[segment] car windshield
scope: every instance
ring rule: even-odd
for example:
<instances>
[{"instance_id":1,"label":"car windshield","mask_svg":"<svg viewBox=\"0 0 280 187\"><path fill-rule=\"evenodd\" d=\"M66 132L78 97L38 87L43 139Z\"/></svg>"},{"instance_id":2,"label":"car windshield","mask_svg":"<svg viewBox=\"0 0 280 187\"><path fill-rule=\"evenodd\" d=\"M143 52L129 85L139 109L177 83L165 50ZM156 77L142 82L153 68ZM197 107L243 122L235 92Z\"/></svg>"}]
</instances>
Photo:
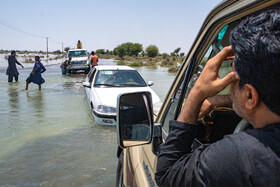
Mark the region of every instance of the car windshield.
<instances>
[{"instance_id":1,"label":"car windshield","mask_svg":"<svg viewBox=\"0 0 280 187\"><path fill-rule=\"evenodd\" d=\"M143 87L147 86L145 82L139 73L135 70L99 70L97 74L95 79L95 83L94 86L97 87Z\"/></svg>"},{"instance_id":2,"label":"car windshield","mask_svg":"<svg viewBox=\"0 0 280 187\"><path fill-rule=\"evenodd\" d=\"M86 57L87 55L87 54L86 50L79 50L75 51L69 51L68 53L68 57Z\"/></svg>"}]
</instances>

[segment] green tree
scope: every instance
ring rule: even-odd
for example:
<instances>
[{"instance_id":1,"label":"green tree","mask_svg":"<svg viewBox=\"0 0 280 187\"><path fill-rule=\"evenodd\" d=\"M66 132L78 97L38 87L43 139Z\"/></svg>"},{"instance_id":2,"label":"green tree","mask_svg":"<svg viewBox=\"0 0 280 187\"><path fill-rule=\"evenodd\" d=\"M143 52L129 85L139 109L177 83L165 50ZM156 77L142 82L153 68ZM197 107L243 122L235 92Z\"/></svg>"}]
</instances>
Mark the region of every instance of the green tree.
<instances>
[{"instance_id":1,"label":"green tree","mask_svg":"<svg viewBox=\"0 0 280 187\"><path fill-rule=\"evenodd\" d=\"M130 46L131 48L132 43L128 42L126 43L124 43L115 48L114 50L119 57L121 58L126 55L128 55L128 51L130 51Z\"/></svg>"},{"instance_id":2,"label":"green tree","mask_svg":"<svg viewBox=\"0 0 280 187\"><path fill-rule=\"evenodd\" d=\"M185 54L186 53L182 52L180 53L180 57L183 57Z\"/></svg>"},{"instance_id":3,"label":"green tree","mask_svg":"<svg viewBox=\"0 0 280 187\"><path fill-rule=\"evenodd\" d=\"M61 51L59 50L55 50L57 51L53 51L53 54L61 54Z\"/></svg>"},{"instance_id":4,"label":"green tree","mask_svg":"<svg viewBox=\"0 0 280 187\"><path fill-rule=\"evenodd\" d=\"M117 56L118 54L118 47L114 48L112 52L113 54L113 55Z\"/></svg>"},{"instance_id":5,"label":"green tree","mask_svg":"<svg viewBox=\"0 0 280 187\"><path fill-rule=\"evenodd\" d=\"M122 44L122 45L117 46L119 47L114 48L113 53L121 58L124 58L122 57L126 55L126 46Z\"/></svg>"},{"instance_id":6,"label":"green tree","mask_svg":"<svg viewBox=\"0 0 280 187\"><path fill-rule=\"evenodd\" d=\"M175 49L173 53L176 55L174 56L179 56L179 53L181 49L179 46L177 49Z\"/></svg>"},{"instance_id":7,"label":"green tree","mask_svg":"<svg viewBox=\"0 0 280 187\"><path fill-rule=\"evenodd\" d=\"M125 50L125 55L131 56L131 49L133 45L133 43L129 42L123 44L122 45Z\"/></svg>"},{"instance_id":8,"label":"green tree","mask_svg":"<svg viewBox=\"0 0 280 187\"><path fill-rule=\"evenodd\" d=\"M105 54L105 50L103 49L97 49L96 52L96 54Z\"/></svg>"},{"instance_id":9,"label":"green tree","mask_svg":"<svg viewBox=\"0 0 280 187\"><path fill-rule=\"evenodd\" d=\"M158 54L159 49L158 48L156 45L150 45L145 49L147 50L145 50L149 58L150 57L156 57Z\"/></svg>"},{"instance_id":10,"label":"green tree","mask_svg":"<svg viewBox=\"0 0 280 187\"><path fill-rule=\"evenodd\" d=\"M71 49L69 47L65 47L64 50L66 52L67 52Z\"/></svg>"},{"instance_id":11,"label":"green tree","mask_svg":"<svg viewBox=\"0 0 280 187\"><path fill-rule=\"evenodd\" d=\"M169 56L167 53L162 53L162 58L165 59Z\"/></svg>"},{"instance_id":12,"label":"green tree","mask_svg":"<svg viewBox=\"0 0 280 187\"><path fill-rule=\"evenodd\" d=\"M132 45L129 52L130 55L128 56L138 56L138 55L143 49L142 44L136 43L132 44Z\"/></svg>"},{"instance_id":13,"label":"green tree","mask_svg":"<svg viewBox=\"0 0 280 187\"><path fill-rule=\"evenodd\" d=\"M121 58L126 55L126 48L125 50L124 46L120 46L118 49L118 56Z\"/></svg>"},{"instance_id":14,"label":"green tree","mask_svg":"<svg viewBox=\"0 0 280 187\"><path fill-rule=\"evenodd\" d=\"M124 43L120 45L113 50L113 54L116 55L117 55L121 58L126 55L131 56L138 56L138 55L143 49L142 44L136 43L127 42L125 43Z\"/></svg>"}]
</instances>

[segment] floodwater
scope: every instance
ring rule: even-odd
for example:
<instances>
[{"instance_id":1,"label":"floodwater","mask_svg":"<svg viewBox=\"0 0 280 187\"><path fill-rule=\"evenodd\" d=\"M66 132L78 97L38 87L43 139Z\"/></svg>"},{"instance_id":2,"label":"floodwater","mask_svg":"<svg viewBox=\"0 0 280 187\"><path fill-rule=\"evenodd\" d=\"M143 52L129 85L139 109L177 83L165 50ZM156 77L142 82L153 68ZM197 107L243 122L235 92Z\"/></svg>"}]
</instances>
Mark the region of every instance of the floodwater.
<instances>
[{"instance_id":1,"label":"floodwater","mask_svg":"<svg viewBox=\"0 0 280 187\"><path fill-rule=\"evenodd\" d=\"M18 66L20 74L18 83L8 83L2 61L0 68L0 186L110 186L114 186L116 173L117 161L116 153L117 149L117 142L116 127L106 127L98 125L91 116L90 110L82 83L85 78L85 74L75 74L68 76L62 76L60 71L59 64L49 65L45 64L47 71L41 75L46 81L42 86L42 91L38 91L38 86L32 83L29 86L29 90L25 92L25 80L31 72L30 67L23 69ZM151 69L144 67L136 68L146 81L152 80L155 84L152 87L162 100L162 102L175 76L174 74L169 74L166 68ZM100 64L116 64L111 60L104 60L100 59Z\"/></svg>"}]
</instances>

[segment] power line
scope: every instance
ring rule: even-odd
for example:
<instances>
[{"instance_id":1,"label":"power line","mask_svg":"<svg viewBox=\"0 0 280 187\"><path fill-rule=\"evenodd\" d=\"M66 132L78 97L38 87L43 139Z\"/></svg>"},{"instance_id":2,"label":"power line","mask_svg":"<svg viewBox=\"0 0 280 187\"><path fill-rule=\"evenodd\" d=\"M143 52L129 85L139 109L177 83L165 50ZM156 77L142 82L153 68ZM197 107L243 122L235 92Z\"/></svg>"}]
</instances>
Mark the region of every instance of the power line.
<instances>
[{"instance_id":1,"label":"power line","mask_svg":"<svg viewBox=\"0 0 280 187\"><path fill-rule=\"evenodd\" d=\"M0 19L0 24L1 24L16 31L21 33L24 34L34 37L39 38L45 38L47 37L35 35L22 30L18 28L13 25L8 23L2 19Z\"/></svg>"},{"instance_id":2,"label":"power line","mask_svg":"<svg viewBox=\"0 0 280 187\"><path fill-rule=\"evenodd\" d=\"M61 42L56 41L51 38L48 38L55 43L59 44L63 43Z\"/></svg>"},{"instance_id":3,"label":"power line","mask_svg":"<svg viewBox=\"0 0 280 187\"><path fill-rule=\"evenodd\" d=\"M62 42L59 42L49 37L36 35L22 30L11 24L0 18L0 24L1 24L7 27L23 34L28 35L33 37L46 39L47 38L51 41L58 44L62 44Z\"/></svg>"}]
</instances>

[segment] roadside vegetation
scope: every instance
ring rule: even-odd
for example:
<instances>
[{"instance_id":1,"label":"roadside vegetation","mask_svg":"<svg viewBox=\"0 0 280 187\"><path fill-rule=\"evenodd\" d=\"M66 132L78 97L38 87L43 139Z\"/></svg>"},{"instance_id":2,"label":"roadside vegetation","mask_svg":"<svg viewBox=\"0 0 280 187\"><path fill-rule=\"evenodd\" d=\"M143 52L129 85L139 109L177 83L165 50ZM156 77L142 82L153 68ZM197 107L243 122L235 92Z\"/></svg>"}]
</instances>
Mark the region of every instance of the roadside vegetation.
<instances>
[{"instance_id":1,"label":"roadside vegetation","mask_svg":"<svg viewBox=\"0 0 280 187\"><path fill-rule=\"evenodd\" d=\"M141 43L137 43L127 42L117 46L112 51L103 49L98 49L95 51L99 58L104 59L111 59L116 60L118 65L127 65L133 67L138 67L145 66L153 68L158 68L156 66L167 67L169 72L176 73L179 69L182 62L185 54L182 52L180 53L181 48L179 47L169 54L167 53L159 53L159 48L155 45L150 45L144 49ZM34 63L34 55L39 55L42 60L47 58L47 51L29 51L25 50L25 51L16 50L17 54L25 58L25 63ZM53 51L48 52L48 61L55 60L64 58L70 47L66 47L63 52L59 50ZM0 54L8 54L12 51L6 50L1 49Z\"/></svg>"},{"instance_id":2,"label":"roadside vegetation","mask_svg":"<svg viewBox=\"0 0 280 187\"><path fill-rule=\"evenodd\" d=\"M185 53L180 53L181 48L179 47L169 54L168 53L164 53L160 54L159 51L158 47L155 45L149 45L144 51L142 44L136 43L127 42L120 45L119 45L111 51L109 50L102 49L98 49L97 48L96 53L99 57L99 58L108 59L112 59L116 60L118 65L127 65L133 67L148 66L152 68L157 68L158 65L164 67L168 67L168 71L171 72L176 73L178 70L184 58Z\"/></svg>"}]
</instances>

